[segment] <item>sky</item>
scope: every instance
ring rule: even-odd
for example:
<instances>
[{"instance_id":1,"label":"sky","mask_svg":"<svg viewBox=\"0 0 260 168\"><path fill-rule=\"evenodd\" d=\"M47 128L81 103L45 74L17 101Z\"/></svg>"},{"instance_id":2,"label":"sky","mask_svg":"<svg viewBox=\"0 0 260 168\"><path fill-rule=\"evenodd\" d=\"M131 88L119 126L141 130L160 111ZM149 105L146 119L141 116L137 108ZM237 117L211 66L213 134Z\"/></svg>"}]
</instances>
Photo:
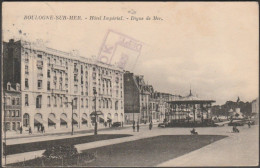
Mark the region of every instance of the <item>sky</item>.
<instances>
[{"instance_id":1,"label":"sky","mask_svg":"<svg viewBox=\"0 0 260 168\"><path fill-rule=\"evenodd\" d=\"M104 40L105 35L110 29L138 40L142 43L142 49L138 57L133 57L137 62L131 71L139 75L144 75L145 81L153 86L156 91L165 92L184 96L189 94L189 89L200 98L216 100L216 104L222 104L229 100L236 101L239 95L241 101L251 101L258 97L259 65L259 18L257 2L108 2L11 2L3 2L3 40L7 41L11 38L22 38L28 40L42 39L47 46L64 51L78 50L81 56L86 57L97 56ZM83 20L58 20L54 19L36 20L29 20L24 18L31 15L39 17L56 16L64 15L69 16L81 16ZM103 17L122 16L129 19L112 21L104 20L89 20L90 16L99 16ZM146 20L147 16L151 17L156 16L163 20ZM143 18L143 20L131 20L130 17ZM27 35L19 36L19 29Z\"/></svg>"}]
</instances>

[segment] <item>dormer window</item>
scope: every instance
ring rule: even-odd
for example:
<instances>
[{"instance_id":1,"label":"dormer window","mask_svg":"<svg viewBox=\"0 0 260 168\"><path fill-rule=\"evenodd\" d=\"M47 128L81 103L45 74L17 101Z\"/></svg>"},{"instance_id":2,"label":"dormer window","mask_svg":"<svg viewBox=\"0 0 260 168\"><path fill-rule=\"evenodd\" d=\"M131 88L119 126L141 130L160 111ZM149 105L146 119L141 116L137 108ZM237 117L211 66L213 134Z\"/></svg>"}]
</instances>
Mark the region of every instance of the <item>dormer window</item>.
<instances>
[{"instance_id":1,"label":"dormer window","mask_svg":"<svg viewBox=\"0 0 260 168\"><path fill-rule=\"evenodd\" d=\"M17 83L16 86L16 90L19 91L20 89L20 84Z\"/></svg>"},{"instance_id":2,"label":"dormer window","mask_svg":"<svg viewBox=\"0 0 260 168\"><path fill-rule=\"evenodd\" d=\"M11 90L11 83L9 81L7 84L7 90Z\"/></svg>"}]
</instances>

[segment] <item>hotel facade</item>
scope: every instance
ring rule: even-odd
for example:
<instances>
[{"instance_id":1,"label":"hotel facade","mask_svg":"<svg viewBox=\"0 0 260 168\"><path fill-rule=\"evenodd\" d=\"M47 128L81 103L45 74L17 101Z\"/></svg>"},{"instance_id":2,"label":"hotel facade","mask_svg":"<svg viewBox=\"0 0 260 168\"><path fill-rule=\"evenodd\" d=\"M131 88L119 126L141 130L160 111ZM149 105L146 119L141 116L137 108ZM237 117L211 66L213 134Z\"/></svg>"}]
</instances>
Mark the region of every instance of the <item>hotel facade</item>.
<instances>
[{"instance_id":1,"label":"hotel facade","mask_svg":"<svg viewBox=\"0 0 260 168\"><path fill-rule=\"evenodd\" d=\"M95 110L103 112L98 117L98 122L100 126L105 122L124 122L124 89L123 70L111 65L105 64L96 60L80 56L75 50L69 53L49 48L41 43L32 43L21 40L15 41L13 39L3 43L3 58L4 86L8 83L20 84L20 90L21 100L20 104L21 108L21 125L26 128L31 127L34 132L40 127L44 126L45 130L52 130L66 128L71 128L72 123L75 128L92 128L94 121L91 114ZM95 96L93 90L96 90L97 94Z\"/></svg>"}]
</instances>

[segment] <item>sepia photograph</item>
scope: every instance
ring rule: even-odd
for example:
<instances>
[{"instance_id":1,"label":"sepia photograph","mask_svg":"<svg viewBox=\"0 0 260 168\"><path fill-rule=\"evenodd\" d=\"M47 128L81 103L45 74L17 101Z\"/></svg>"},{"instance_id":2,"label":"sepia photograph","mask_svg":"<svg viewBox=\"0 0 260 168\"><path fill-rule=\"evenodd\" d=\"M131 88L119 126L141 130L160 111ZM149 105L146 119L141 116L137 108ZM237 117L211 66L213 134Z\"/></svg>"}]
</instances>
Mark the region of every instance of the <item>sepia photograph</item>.
<instances>
[{"instance_id":1,"label":"sepia photograph","mask_svg":"<svg viewBox=\"0 0 260 168\"><path fill-rule=\"evenodd\" d=\"M217 167L258 166L259 162L259 4L253 1L241 2L125 2L57 2L30 2L2 2L1 37L1 161L2 167Z\"/></svg>"}]
</instances>

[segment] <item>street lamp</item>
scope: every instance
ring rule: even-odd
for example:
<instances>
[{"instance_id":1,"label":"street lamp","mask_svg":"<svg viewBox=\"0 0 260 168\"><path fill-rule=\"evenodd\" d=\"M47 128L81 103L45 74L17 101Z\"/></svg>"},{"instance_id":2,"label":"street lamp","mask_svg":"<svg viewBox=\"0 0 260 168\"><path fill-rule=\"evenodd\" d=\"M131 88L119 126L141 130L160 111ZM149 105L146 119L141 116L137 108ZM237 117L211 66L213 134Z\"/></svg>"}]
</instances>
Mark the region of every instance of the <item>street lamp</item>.
<instances>
[{"instance_id":1,"label":"street lamp","mask_svg":"<svg viewBox=\"0 0 260 168\"><path fill-rule=\"evenodd\" d=\"M4 127L4 145L5 143L4 147L5 153L4 151L5 162L5 166L6 164L6 152L7 154L6 148L7 144L6 143L6 130L7 132L6 127L6 112L5 108L6 104L6 98L4 95L4 104L3 102L4 108L4 124L3 129Z\"/></svg>"},{"instance_id":2,"label":"street lamp","mask_svg":"<svg viewBox=\"0 0 260 168\"><path fill-rule=\"evenodd\" d=\"M97 135L97 118L96 105L96 97L97 93L95 88L93 88L93 92L94 96L95 106L94 105L95 109L94 113L95 119L95 124L94 131L94 135Z\"/></svg>"},{"instance_id":3,"label":"street lamp","mask_svg":"<svg viewBox=\"0 0 260 168\"><path fill-rule=\"evenodd\" d=\"M71 122L72 130L71 135L75 134L74 133L73 126L73 100L74 100L73 98L71 102L65 102L65 104L71 104L72 110Z\"/></svg>"}]
</instances>

